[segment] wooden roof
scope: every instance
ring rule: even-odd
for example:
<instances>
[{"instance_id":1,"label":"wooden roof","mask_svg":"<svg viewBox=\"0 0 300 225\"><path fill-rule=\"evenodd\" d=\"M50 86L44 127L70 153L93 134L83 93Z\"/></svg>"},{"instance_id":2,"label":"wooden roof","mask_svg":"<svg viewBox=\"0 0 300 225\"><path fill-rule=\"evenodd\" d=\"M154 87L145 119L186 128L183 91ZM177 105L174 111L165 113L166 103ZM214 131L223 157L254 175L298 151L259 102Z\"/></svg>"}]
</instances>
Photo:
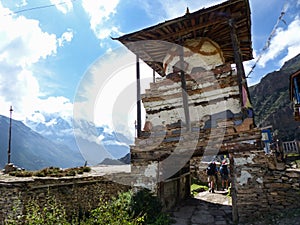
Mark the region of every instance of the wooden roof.
<instances>
[{"instance_id":1,"label":"wooden roof","mask_svg":"<svg viewBox=\"0 0 300 225\"><path fill-rule=\"evenodd\" d=\"M226 62L230 63L234 63L234 55L232 45L229 23L229 19L233 19L236 29L242 56L244 61L253 59L252 51L251 30L250 9L248 0L230 0L223 3L208 8L204 8L192 13L187 13L183 16L138 31L113 39L121 42L130 50L134 53L139 55L140 58L162 76L164 76L162 61L174 43L180 45L184 40L202 37L207 37L219 44ZM136 42L138 41L145 41L143 42ZM160 41L166 41L164 43Z\"/></svg>"}]
</instances>

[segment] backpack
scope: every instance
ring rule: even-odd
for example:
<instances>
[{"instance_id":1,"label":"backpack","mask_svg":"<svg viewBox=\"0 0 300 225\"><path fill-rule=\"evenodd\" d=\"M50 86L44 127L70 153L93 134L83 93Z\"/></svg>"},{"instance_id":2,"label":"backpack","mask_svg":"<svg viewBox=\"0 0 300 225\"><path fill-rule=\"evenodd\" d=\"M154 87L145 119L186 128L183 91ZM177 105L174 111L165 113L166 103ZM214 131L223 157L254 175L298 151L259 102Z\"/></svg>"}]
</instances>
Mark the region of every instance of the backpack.
<instances>
[{"instance_id":1,"label":"backpack","mask_svg":"<svg viewBox=\"0 0 300 225\"><path fill-rule=\"evenodd\" d=\"M216 165L214 163L210 163L207 168L206 171L207 171L207 175L209 175L210 176L215 174L216 169Z\"/></svg>"},{"instance_id":2,"label":"backpack","mask_svg":"<svg viewBox=\"0 0 300 225\"><path fill-rule=\"evenodd\" d=\"M222 164L220 168L220 174L224 175L228 175L228 170L227 165Z\"/></svg>"}]
</instances>

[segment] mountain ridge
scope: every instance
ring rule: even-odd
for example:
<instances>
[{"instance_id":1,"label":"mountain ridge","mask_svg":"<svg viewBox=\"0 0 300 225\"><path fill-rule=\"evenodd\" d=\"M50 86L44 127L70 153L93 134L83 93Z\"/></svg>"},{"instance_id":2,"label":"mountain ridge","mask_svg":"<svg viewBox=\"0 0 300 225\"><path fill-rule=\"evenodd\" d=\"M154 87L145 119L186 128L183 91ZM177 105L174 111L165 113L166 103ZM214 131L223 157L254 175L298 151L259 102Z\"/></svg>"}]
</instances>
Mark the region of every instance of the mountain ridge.
<instances>
[{"instance_id":1,"label":"mountain ridge","mask_svg":"<svg viewBox=\"0 0 300 225\"><path fill-rule=\"evenodd\" d=\"M12 120L11 153L11 162L15 164L16 166L24 168L28 170L36 170L51 166L54 166L63 168L81 166L84 164L84 160L80 152L76 153L70 150L67 146L59 145L44 137L25 125L22 121ZM8 136L9 122L9 118L4 116L0 115L0 142L2 143L0 146L0 167L4 167L7 162Z\"/></svg>"},{"instance_id":2,"label":"mountain ridge","mask_svg":"<svg viewBox=\"0 0 300 225\"><path fill-rule=\"evenodd\" d=\"M11 160L16 166L30 170L36 170L51 166L65 168L81 166L86 163L89 165L96 165L100 163L105 159L120 159L129 153L129 145L133 142L122 134L114 131L106 127L98 127L93 123L86 121L77 121L70 125L71 118L69 121L56 115L45 115L45 121L40 122L36 122L26 119L24 122L12 119L12 153ZM3 168L7 162L8 134L9 118L0 115L0 158L0 168ZM73 127L75 123L75 129Z\"/></svg>"},{"instance_id":3,"label":"mountain ridge","mask_svg":"<svg viewBox=\"0 0 300 225\"><path fill-rule=\"evenodd\" d=\"M70 118L67 120L58 116L56 117L47 116L47 120L43 123L26 120L26 124L39 133L51 140L57 143L66 145L75 152L80 151L89 165L96 165L103 161L105 158L118 159L123 157L129 153L129 145L133 143L131 140L121 133L112 130L107 126L97 126L92 122L81 120L73 120Z\"/></svg>"},{"instance_id":4,"label":"mountain ridge","mask_svg":"<svg viewBox=\"0 0 300 225\"><path fill-rule=\"evenodd\" d=\"M280 70L269 73L262 78L258 84L249 87L250 96L252 103L254 111L255 117L255 122L257 126L262 127L272 125L275 138L284 141L290 141L296 139L300 139L300 122L295 121L293 117L293 109L292 104L290 100L289 93L289 83L290 75L300 69L300 53L298 55L284 63Z\"/></svg>"}]
</instances>

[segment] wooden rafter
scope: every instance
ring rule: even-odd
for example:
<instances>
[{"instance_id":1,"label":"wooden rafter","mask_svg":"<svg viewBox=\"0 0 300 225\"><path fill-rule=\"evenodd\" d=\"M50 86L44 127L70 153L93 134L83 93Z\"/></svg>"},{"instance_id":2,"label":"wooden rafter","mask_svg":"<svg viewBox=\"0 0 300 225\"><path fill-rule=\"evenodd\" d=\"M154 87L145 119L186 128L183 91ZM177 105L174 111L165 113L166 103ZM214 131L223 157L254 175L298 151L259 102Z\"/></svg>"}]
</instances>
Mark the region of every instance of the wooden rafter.
<instances>
[{"instance_id":1,"label":"wooden rafter","mask_svg":"<svg viewBox=\"0 0 300 225\"><path fill-rule=\"evenodd\" d=\"M164 75L161 61L169 50L166 46L157 48L150 45L144 45L142 50L134 48L134 43L139 41L156 40L169 42L173 44L181 45L184 39L191 38L207 37L220 45L226 63L234 63L234 55L230 36L229 19L233 19L237 33L237 37L240 44L241 54L244 61L253 59L252 50L251 32L250 9L248 0L229 0L221 4L211 7L202 9L192 13L188 13L181 17L176 18L142 30L127 34L118 38L113 38L114 40L118 40L133 52L138 51L140 57L144 61L163 77ZM150 63L149 58L156 61ZM141 52L147 52L147 54L141 54Z\"/></svg>"}]
</instances>

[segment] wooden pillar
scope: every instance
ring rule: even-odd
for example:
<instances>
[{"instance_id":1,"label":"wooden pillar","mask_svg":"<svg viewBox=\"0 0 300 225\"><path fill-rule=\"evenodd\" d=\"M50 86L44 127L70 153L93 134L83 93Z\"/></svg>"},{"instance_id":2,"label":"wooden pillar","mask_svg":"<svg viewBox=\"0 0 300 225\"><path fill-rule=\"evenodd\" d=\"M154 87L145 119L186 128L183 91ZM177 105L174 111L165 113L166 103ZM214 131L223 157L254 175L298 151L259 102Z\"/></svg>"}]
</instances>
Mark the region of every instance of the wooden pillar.
<instances>
[{"instance_id":1,"label":"wooden pillar","mask_svg":"<svg viewBox=\"0 0 300 225\"><path fill-rule=\"evenodd\" d=\"M245 83L246 82L245 73L243 65L243 61L238 40L236 31L235 26L234 20L233 19L229 19L229 24L231 37L234 54L234 60L236 65L238 80L239 86L240 100L243 107L243 100L242 89L243 83Z\"/></svg>"},{"instance_id":2,"label":"wooden pillar","mask_svg":"<svg viewBox=\"0 0 300 225\"><path fill-rule=\"evenodd\" d=\"M237 224L239 220L239 216L237 202L237 191L235 182L236 182L235 176L237 176L237 172L236 167L234 163L234 154L232 153L229 154L230 166L230 171L231 185L230 190L232 197L232 215L233 221L236 225Z\"/></svg>"},{"instance_id":3,"label":"wooden pillar","mask_svg":"<svg viewBox=\"0 0 300 225\"><path fill-rule=\"evenodd\" d=\"M137 137L140 137L141 135L141 95L140 78L140 70L139 57L140 56L136 55L136 78L137 96L137 128L136 126L137 132Z\"/></svg>"},{"instance_id":4,"label":"wooden pillar","mask_svg":"<svg viewBox=\"0 0 300 225\"><path fill-rule=\"evenodd\" d=\"M186 128L189 132L191 130L190 117L188 103L188 97L186 85L186 80L184 68L184 46L180 47L180 63L181 79L182 95L184 111L186 124Z\"/></svg>"},{"instance_id":5,"label":"wooden pillar","mask_svg":"<svg viewBox=\"0 0 300 225\"><path fill-rule=\"evenodd\" d=\"M153 83L157 82L155 80L155 70L153 68Z\"/></svg>"}]
</instances>

